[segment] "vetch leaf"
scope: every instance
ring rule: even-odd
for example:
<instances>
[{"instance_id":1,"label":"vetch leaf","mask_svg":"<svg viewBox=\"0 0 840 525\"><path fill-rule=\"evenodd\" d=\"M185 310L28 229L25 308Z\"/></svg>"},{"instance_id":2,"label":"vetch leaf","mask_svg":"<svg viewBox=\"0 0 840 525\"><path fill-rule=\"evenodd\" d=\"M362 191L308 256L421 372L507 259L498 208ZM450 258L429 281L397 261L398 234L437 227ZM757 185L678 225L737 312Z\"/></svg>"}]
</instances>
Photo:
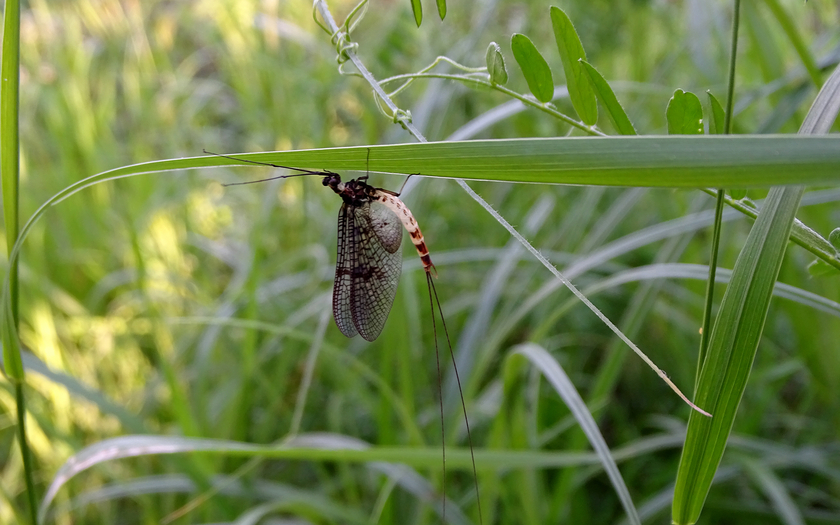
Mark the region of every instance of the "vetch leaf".
<instances>
[{"instance_id":1,"label":"vetch leaf","mask_svg":"<svg viewBox=\"0 0 840 525\"><path fill-rule=\"evenodd\" d=\"M411 5L413 13L417 27L420 27L422 20L422 5L420 0L411 0Z\"/></svg>"},{"instance_id":2,"label":"vetch leaf","mask_svg":"<svg viewBox=\"0 0 840 525\"><path fill-rule=\"evenodd\" d=\"M592 85L588 80L579 60L586 60L585 52L578 35L571 21L563 10L551 5L550 12L552 26L565 73L570 99L578 115L585 124L592 126L597 122L598 113L596 100Z\"/></svg>"},{"instance_id":3,"label":"vetch leaf","mask_svg":"<svg viewBox=\"0 0 840 525\"><path fill-rule=\"evenodd\" d=\"M709 134L724 134L725 118L725 112L721 104L711 92L712 91L706 91L712 111L711 112L711 116L709 124Z\"/></svg>"},{"instance_id":4,"label":"vetch leaf","mask_svg":"<svg viewBox=\"0 0 840 525\"><path fill-rule=\"evenodd\" d=\"M528 37L521 34L514 34L511 39L511 47L514 57L523 73L531 92L539 102L548 103L553 99L554 85L550 68L545 60Z\"/></svg>"},{"instance_id":5,"label":"vetch leaf","mask_svg":"<svg viewBox=\"0 0 840 525\"><path fill-rule=\"evenodd\" d=\"M507 82L508 78L503 55L500 47L496 42L491 42L488 47L486 53L486 63L491 82L496 84L503 85Z\"/></svg>"},{"instance_id":6,"label":"vetch leaf","mask_svg":"<svg viewBox=\"0 0 840 525\"><path fill-rule=\"evenodd\" d=\"M437 9L441 20L444 20L445 17L447 12L446 0L436 0Z\"/></svg>"},{"instance_id":7,"label":"vetch leaf","mask_svg":"<svg viewBox=\"0 0 840 525\"><path fill-rule=\"evenodd\" d=\"M581 59L580 63L584 72L591 83L594 89L595 94L607 110L607 114L617 131L622 135L637 135L636 131L632 123L609 85L602 75L591 65L585 61Z\"/></svg>"},{"instance_id":8,"label":"vetch leaf","mask_svg":"<svg viewBox=\"0 0 840 525\"><path fill-rule=\"evenodd\" d=\"M690 92L685 92L681 89L677 89L669 102L666 113L669 135L703 135L702 107L697 96Z\"/></svg>"}]
</instances>

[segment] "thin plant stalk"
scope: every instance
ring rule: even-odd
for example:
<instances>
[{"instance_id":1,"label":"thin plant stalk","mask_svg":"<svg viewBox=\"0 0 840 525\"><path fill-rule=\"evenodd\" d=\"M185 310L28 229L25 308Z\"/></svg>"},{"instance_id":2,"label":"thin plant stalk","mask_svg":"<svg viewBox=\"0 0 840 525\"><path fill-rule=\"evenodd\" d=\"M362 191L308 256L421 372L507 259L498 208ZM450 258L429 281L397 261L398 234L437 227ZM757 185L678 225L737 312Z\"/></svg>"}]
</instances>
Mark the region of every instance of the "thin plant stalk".
<instances>
[{"instance_id":1,"label":"thin plant stalk","mask_svg":"<svg viewBox=\"0 0 840 525\"><path fill-rule=\"evenodd\" d=\"M706 295L699 353L698 352L697 371L695 381L695 389L700 376L700 371L707 352L709 338L711 333L712 311L714 299L714 292L723 210L725 202L725 189L720 187L717 191L714 223ZM734 103L734 90L740 16L740 0L734 0L733 6L734 10L732 23L726 104L723 134L731 134L732 115Z\"/></svg>"},{"instance_id":2,"label":"thin plant stalk","mask_svg":"<svg viewBox=\"0 0 840 525\"><path fill-rule=\"evenodd\" d=\"M18 0L10 0L5 3L2 54L0 94L0 133L2 140L0 147L0 170L2 177L3 200L7 247L10 254L18 238L19 228L19 133L20 5ZM9 347L4 353L5 372L14 384L19 442L23 464L30 521L35 524L37 508L34 486L33 465L26 432L26 404L24 374L19 352ZM11 308L11 321L16 329L19 318L18 311L18 262L10 260L9 273Z\"/></svg>"}]
</instances>

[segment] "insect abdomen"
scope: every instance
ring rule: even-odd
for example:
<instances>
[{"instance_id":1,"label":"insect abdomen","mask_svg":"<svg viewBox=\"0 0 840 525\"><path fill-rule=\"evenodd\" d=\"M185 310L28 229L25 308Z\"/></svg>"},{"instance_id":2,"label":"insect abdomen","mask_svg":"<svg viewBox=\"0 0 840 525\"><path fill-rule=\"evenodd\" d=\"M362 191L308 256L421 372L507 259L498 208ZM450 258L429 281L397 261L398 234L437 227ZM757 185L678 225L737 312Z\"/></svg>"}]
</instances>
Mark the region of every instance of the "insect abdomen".
<instances>
[{"instance_id":1,"label":"insect abdomen","mask_svg":"<svg viewBox=\"0 0 840 525\"><path fill-rule=\"evenodd\" d=\"M411 212L401 200L396 196L381 192L377 192L375 198L390 210L397 215L410 237L420 258L426 272L436 274L435 267L431 260L428 249L425 243L423 235L416 221Z\"/></svg>"}]
</instances>

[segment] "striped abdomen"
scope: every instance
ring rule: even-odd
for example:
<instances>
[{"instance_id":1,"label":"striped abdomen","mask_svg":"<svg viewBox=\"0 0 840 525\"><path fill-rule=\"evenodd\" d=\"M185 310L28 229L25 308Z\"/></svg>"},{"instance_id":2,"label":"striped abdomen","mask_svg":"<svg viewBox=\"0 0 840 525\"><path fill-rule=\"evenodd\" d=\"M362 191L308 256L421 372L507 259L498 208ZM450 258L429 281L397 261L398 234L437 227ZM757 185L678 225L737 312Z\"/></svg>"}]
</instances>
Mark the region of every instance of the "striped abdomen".
<instances>
[{"instance_id":1,"label":"striped abdomen","mask_svg":"<svg viewBox=\"0 0 840 525\"><path fill-rule=\"evenodd\" d=\"M410 238L416 249L426 272L430 274L436 275L436 270L434 265L431 260L428 249L425 243L423 235L416 221L411 212L401 200L397 196L381 191L376 191L374 198L396 214L409 234Z\"/></svg>"}]
</instances>

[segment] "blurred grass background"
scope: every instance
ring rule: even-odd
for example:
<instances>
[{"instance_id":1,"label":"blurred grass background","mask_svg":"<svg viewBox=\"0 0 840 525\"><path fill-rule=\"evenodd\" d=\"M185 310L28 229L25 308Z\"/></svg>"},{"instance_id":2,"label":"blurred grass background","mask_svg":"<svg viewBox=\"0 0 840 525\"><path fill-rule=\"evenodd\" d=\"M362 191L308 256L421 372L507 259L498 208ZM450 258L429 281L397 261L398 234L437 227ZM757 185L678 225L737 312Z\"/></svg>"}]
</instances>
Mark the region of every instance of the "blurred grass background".
<instances>
[{"instance_id":1,"label":"blurred grass background","mask_svg":"<svg viewBox=\"0 0 840 525\"><path fill-rule=\"evenodd\" d=\"M422 271L410 249L398 296L382 337L373 344L343 338L329 317L338 199L312 179L225 189L218 183L271 174L261 169L217 170L130 178L89 188L54 207L26 242L21 263L21 340L55 375L29 373L32 446L42 490L72 453L101 439L133 433L194 436L269 444L297 431L345 434L378 446L438 446L437 383ZM308 2L110 0L66 2L30 1L23 13L21 33L22 214L27 218L43 201L74 181L109 168L149 160L218 152L253 151L411 141L408 135L379 114L366 83L336 71L335 49L313 23ZM641 450L647 438L680 434L688 409L590 313L561 290L543 297L538 293L554 281L480 209L449 181L423 181L406 200L421 224L438 270L444 311L459 354L472 356L464 384L475 444L478 448L589 451L557 395L531 371L505 375L508 354L518 343L535 342L553 353L588 400L610 445L632 449L620 467L641 514L655 523L665 522L680 443ZM805 523L836 523L840 516L840 352L840 324L833 315L775 298L729 451L703 517L705 523L785 523L784 505L793 503ZM707 263L709 229L685 233L670 221L713 207L713 200L700 192L485 184L472 186L562 269L577 263L587 270L573 278L583 291L613 274L658 262ZM665 133L665 107L674 88L724 94L730 2L602 0L564 3L592 62L612 83L640 134ZM529 34L557 74L562 70L546 15L549 3L489 1L474 5L451 2L445 23L434 18L430 4L422 28L416 29L407 2L373 4L354 34L362 59L377 78L419 70L440 55L480 67L488 42L498 41L507 57L512 89L528 92L508 50L512 32ZM818 89L771 7L780 6L818 65L832 68L840 56L839 12L835 1L744 2L734 123L737 133L794 133ZM241 476L242 490L221 490L174 523L231 521L265 504L287 503L277 515L326 522L439 523L432 506L362 465L267 460ZM56 502L58 523L158 523L245 462L238 458L151 456L102 464L73 478ZM479 471L485 523L615 523L623 512L603 473L593 467ZM703 281L666 280L612 286L592 299L687 392L693 383L704 292ZM507 100L499 93L475 91L451 82L420 82L398 98L430 140L441 140ZM3 382L0 434L1 520L14 523L13 509L23 509L21 462L15 441L13 394ZM566 135L569 127L535 111L523 111L480 131L478 138ZM837 301L837 276L809 277L809 254L791 249L779 280ZM835 191L814 192L798 217L825 236L840 222ZM477 522L471 474L462 470L447 475L447 495ZM607 245L657 227L666 228L665 240L634 243L616 258L586 266ZM751 223L742 218L725 224L720 266L731 267ZM311 345L326 334L297 428L295 412ZM446 396L449 446L465 446L457 397ZM274 332L230 325L230 318L263 321ZM341 509L340 518L304 497L320 497ZM376 175L374 184L398 190L402 179ZM354 6L349 2L329 2L339 19ZM438 462L422 473L440 488ZM408 414L416 427L406 427L397 410ZM558 108L572 115L568 100L558 100ZM144 480L160 491L143 490Z\"/></svg>"}]
</instances>

